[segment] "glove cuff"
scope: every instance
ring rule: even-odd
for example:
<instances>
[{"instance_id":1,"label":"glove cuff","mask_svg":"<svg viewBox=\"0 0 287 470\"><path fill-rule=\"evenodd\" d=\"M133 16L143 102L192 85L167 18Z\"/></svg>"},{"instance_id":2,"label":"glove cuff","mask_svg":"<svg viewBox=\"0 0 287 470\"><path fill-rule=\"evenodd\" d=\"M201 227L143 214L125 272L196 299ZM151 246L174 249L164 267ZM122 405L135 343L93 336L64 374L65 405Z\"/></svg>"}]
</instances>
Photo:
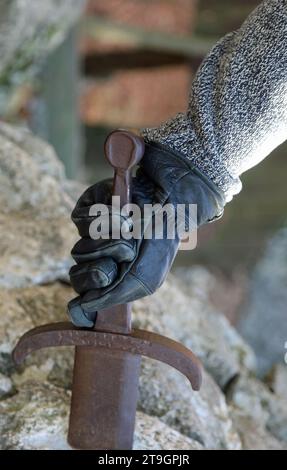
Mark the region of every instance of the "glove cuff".
<instances>
[{"instance_id":1,"label":"glove cuff","mask_svg":"<svg viewBox=\"0 0 287 470\"><path fill-rule=\"evenodd\" d=\"M157 192L156 199L162 204L168 203L177 204L197 204L197 225L199 226L205 223L214 221L222 216L226 200L223 192L206 176L196 167L180 153L161 144L154 142L145 143L145 153L140 163L140 168L144 173L146 177L154 183Z\"/></svg>"}]
</instances>

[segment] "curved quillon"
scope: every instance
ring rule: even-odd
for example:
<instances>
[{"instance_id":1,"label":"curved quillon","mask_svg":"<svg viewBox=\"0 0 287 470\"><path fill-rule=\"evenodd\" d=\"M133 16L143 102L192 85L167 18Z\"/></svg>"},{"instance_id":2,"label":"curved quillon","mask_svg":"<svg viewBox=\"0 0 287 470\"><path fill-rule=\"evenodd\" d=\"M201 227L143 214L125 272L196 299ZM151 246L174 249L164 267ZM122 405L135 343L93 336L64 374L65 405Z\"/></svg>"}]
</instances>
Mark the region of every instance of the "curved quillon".
<instances>
[{"instance_id":1,"label":"curved quillon","mask_svg":"<svg viewBox=\"0 0 287 470\"><path fill-rule=\"evenodd\" d=\"M144 356L161 361L175 368L187 377L191 384L192 388L196 391L200 389L202 379L201 366L199 361L189 349L177 342L161 335L143 330L137 329L133 329L130 334L122 334L86 329L79 329L75 327L68 322L61 322L59 323L49 324L34 328L21 337L13 352L13 358L18 365L31 353L42 348L50 347L63 346L91 347L116 351L128 352L134 355Z\"/></svg>"}]
</instances>

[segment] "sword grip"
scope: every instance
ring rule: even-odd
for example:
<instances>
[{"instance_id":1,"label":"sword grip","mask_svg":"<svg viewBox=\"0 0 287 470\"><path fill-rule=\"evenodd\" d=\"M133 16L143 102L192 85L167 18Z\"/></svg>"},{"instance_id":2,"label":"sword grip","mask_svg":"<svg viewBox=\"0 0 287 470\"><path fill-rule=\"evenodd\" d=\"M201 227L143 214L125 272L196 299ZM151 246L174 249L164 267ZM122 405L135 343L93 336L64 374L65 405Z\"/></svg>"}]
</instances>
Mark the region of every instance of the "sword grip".
<instances>
[{"instance_id":1,"label":"sword grip","mask_svg":"<svg viewBox=\"0 0 287 470\"><path fill-rule=\"evenodd\" d=\"M131 176L133 167L137 165L141 159L144 153L144 142L142 138L128 131L122 130L115 130L107 138L104 146L106 159L114 169L113 191L112 195L120 197L119 204L121 208L131 202L131 184L132 180ZM123 304L99 311L96 319L95 328L99 331L110 331L116 333L122 333L127 334L131 332L131 304Z\"/></svg>"},{"instance_id":2,"label":"sword grip","mask_svg":"<svg viewBox=\"0 0 287 470\"><path fill-rule=\"evenodd\" d=\"M131 178L133 167L137 165L143 156L145 145L143 139L135 134L125 130L115 130L108 135L104 145L104 149L106 158L114 170L114 175L112 195L119 196L119 204L121 208L131 202L131 186L132 178ZM123 305L118 305L114 307L89 314L89 321L86 317L81 306L81 297L76 297L68 303L68 313L70 318L75 325L85 327L95 327L100 331L108 331L122 333L130 333L131 329L131 309L129 304ZM80 323L82 317L84 320Z\"/></svg>"},{"instance_id":3,"label":"sword grip","mask_svg":"<svg viewBox=\"0 0 287 470\"><path fill-rule=\"evenodd\" d=\"M71 408L68 441L73 447L83 449L131 449L133 440L141 359L140 355L114 349L111 344L106 347L88 347L80 346L75 348L75 357ZM131 202L131 175L133 167L139 162L144 153L144 140L128 131L118 130L111 133L107 138L104 146L106 158L114 169L113 196L120 196L120 208ZM96 313L95 330L113 333L131 334L131 304L122 304L100 311ZM74 308L78 308L77 304Z\"/></svg>"}]
</instances>

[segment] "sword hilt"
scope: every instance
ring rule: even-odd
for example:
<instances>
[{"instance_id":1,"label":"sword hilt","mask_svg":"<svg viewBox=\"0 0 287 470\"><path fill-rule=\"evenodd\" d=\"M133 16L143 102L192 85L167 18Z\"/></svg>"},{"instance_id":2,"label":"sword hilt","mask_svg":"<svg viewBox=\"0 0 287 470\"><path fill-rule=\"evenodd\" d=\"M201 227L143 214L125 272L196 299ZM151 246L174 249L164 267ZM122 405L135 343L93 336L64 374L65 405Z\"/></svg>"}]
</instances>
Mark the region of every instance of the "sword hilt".
<instances>
[{"instance_id":1,"label":"sword hilt","mask_svg":"<svg viewBox=\"0 0 287 470\"><path fill-rule=\"evenodd\" d=\"M131 202L131 174L133 167L137 165L143 156L144 152L144 142L142 138L130 132L123 130L116 130L109 134L104 145L106 159L114 169L114 177L112 195L120 197L120 208Z\"/></svg>"},{"instance_id":2,"label":"sword hilt","mask_svg":"<svg viewBox=\"0 0 287 470\"><path fill-rule=\"evenodd\" d=\"M131 177L133 168L137 165L143 156L145 146L142 138L128 131L122 130L116 130L109 134L104 145L105 154L106 158L114 170L114 175L112 195L120 197L119 204L120 208L130 203L131 199L132 180ZM108 331L116 333L130 333L132 328L131 323L131 304L116 305L112 307L98 311L96 317L95 326L98 331Z\"/></svg>"},{"instance_id":3,"label":"sword hilt","mask_svg":"<svg viewBox=\"0 0 287 470\"><path fill-rule=\"evenodd\" d=\"M131 202L131 196L132 170L139 162L143 156L145 147L143 139L135 134L125 130L115 130L109 134L105 142L104 147L106 159L114 169L114 175L112 195L119 197L119 209ZM77 297L68 303L68 309L69 317L76 326L97 327L97 330L109 331L121 333L129 333L131 330L131 311L130 304L117 305L113 307L96 312L89 312L89 325L87 322L87 316L81 305L81 297ZM84 318L84 324L81 326L79 319Z\"/></svg>"}]
</instances>

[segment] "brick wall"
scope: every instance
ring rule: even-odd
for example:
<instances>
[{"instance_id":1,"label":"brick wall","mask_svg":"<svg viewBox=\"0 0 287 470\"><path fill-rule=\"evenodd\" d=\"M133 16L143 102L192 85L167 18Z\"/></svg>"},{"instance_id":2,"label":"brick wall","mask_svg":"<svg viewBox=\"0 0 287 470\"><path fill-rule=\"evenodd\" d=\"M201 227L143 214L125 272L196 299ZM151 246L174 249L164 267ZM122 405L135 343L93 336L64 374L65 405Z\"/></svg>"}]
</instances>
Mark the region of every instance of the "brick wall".
<instances>
[{"instance_id":1,"label":"brick wall","mask_svg":"<svg viewBox=\"0 0 287 470\"><path fill-rule=\"evenodd\" d=\"M90 125L97 125L139 127L158 124L176 113L185 109L191 77L191 68L187 65L174 65L176 66L153 67L152 69L118 70L104 78L95 76L83 88L83 95L81 105L81 113L84 122ZM111 0L107 1L97 0L90 0L87 11L87 15L95 15L97 19L109 20L117 23L140 28L147 31L151 30L174 34L186 35L191 33L195 20L196 0ZM111 40L96 41L86 38L81 47L85 54L103 53L119 49L118 45Z\"/></svg>"}]
</instances>

